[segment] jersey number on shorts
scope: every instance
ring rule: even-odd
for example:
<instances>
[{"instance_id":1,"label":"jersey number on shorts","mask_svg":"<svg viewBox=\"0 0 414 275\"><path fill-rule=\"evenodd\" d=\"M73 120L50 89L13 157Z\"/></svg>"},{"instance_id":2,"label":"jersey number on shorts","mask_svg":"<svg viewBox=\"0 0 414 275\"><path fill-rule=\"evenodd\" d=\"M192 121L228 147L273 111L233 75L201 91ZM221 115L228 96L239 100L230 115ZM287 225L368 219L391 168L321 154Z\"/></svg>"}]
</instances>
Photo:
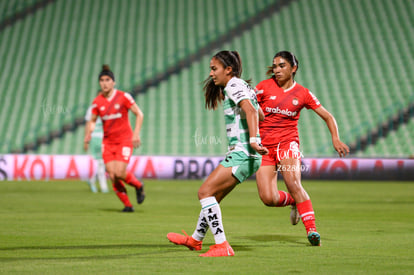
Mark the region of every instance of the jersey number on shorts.
<instances>
[{"instance_id":1,"label":"jersey number on shorts","mask_svg":"<svg viewBox=\"0 0 414 275\"><path fill-rule=\"evenodd\" d=\"M131 154L131 148L129 147L122 147L122 155L126 161L130 156Z\"/></svg>"}]
</instances>

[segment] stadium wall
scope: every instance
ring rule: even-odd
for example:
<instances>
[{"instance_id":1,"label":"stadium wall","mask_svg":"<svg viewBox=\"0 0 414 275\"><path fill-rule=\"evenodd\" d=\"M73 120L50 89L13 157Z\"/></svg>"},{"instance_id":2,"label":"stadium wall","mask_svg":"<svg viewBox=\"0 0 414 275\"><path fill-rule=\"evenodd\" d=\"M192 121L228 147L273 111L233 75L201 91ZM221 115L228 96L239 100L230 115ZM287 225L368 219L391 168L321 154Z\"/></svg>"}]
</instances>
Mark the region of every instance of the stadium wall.
<instances>
[{"instance_id":1,"label":"stadium wall","mask_svg":"<svg viewBox=\"0 0 414 275\"><path fill-rule=\"evenodd\" d=\"M301 163L302 179L349 180L414 180L414 159L349 159L327 158L304 158ZM40 155L8 154L0 156L0 180L61 180L65 179L86 180L92 175L96 168L95 164L91 156L85 155ZM127 169L132 172L139 178L166 179L177 179L181 180L192 179L202 179L209 175L214 168L219 164L223 157L191 157L169 156L132 156ZM286 166L279 168L279 172L283 169L294 169Z\"/></svg>"}]
</instances>

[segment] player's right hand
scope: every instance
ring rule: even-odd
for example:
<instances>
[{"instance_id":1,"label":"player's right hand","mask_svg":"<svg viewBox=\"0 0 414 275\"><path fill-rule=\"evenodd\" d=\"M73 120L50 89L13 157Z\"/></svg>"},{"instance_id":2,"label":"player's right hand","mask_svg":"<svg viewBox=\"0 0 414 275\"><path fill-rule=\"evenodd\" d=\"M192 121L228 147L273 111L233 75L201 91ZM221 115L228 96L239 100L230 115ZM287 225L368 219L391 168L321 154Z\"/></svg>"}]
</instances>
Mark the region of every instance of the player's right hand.
<instances>
[{"instance_id":1,"label":"player's right hand","mask_svg":"<svg viewBox=\"0 0 414 275\"><path fill-rule=\"evenodd\" d=\"M84 146L83 146L85 151L88 151L89 145L89 143L91 139L91 135L89 134L87 134L84 139Z\"/></svg>"},{"instance_id":2,"label":"player's right hand","mask_svg":"<svg viewBox=\"0 0 414 275\"><path fill-rule=\"evenodd\" d=\"M339 140L333 140L333 145L335 149L340 157L345 157L348 153L349 155L350 150L348 146L344 143L338 139Z\"/></svg>"},{"instance_id":3,"label":"player's right hand","mask_svg":"<svg viewBox=\"0 0 414 275\"><path fill-rule=\"evenodd\" d=\"M89 148L89 143L88 142L84 142L84 146L82 147L84 147L84 151L87 152Z\"/></svg>"},{"instance_id":4,"label":"player's right hand","mask_svg":"<svg viewBox=\"0 0 414 275\"><path fill-rule=\"evenodd\" d=\"M261 155L267 155L269 152L267 148L262 146L255 142L251 142L253 143L250 143L250 146L257 152Z\"/></svg>"}]
</instances>

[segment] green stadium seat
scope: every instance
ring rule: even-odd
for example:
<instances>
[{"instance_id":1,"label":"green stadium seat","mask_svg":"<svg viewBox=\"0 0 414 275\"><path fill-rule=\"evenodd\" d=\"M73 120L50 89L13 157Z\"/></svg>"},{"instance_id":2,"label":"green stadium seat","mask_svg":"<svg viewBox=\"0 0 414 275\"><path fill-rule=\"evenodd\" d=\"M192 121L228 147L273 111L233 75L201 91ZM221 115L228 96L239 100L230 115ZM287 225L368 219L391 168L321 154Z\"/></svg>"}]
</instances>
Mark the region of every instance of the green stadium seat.
<instances>
[{"instance_id":1,"label":"green stadium seat","mask_svg":"<svg viewBox=\"0 0 414 275\"><path fill-rule=\"evenodd\" d=\"M228 0L224 1L172 0L158 6L152 0L115 2L108 0L73 1L55 1L34 14L17 22L0 32L0 40L9 42L0 44L0 58L7 75L0 75L0 87L5 99L0 115L9 119L0 121L0 139L14 142L1 145L2 154L23 147L25 140L30 141L44 135L48 131L59 136L63 126L83 117L86 109L91 103L99 88L97 76L102 63L108 63L115 72L119 89L126 91L172 66L261 10L272 4L272 0ZM276 51L287 49L295 53L301 63L296 80L315 93L323 104L337 119L341 136L346 143L352 143L414 101L413 91L414 81L409 73L414 65L414 37L405 34L414 32L411 17L414 12L414 3L403 0L332 1L322 0L310 1L301 0L291 2L272 16L219 48L239 50L243 59L244 77L249 78L256 84L265 78L266 69ZM136 96L137 103L144 110L145 120L142 130L143 147L139 149L139 154L160 155L222 155L225 150L225 134L221 109L214 112L205 111L201 83L207 76L211 52L188 68ZM329 133L324 122L312 112L303 111L299 126L302 145L306 156L334 156ZM38 148L38 152L59 153L82 152L82 126ZM401 155L411 146L389 141L406 138L408 132L412 136L412 123L358 155L367 156L378 155L377 151L389 155ZM203 137L221 139L223 143L197 145L194 139L196 132ZM38 130L23 138L14 138L33 128ZM14 5L18 0L0 2L0 12L5 5ZM43 103L52 108L52 114L48 114ZM51 26L46 33L45 26Z\"/></svg>"}]
</instances>

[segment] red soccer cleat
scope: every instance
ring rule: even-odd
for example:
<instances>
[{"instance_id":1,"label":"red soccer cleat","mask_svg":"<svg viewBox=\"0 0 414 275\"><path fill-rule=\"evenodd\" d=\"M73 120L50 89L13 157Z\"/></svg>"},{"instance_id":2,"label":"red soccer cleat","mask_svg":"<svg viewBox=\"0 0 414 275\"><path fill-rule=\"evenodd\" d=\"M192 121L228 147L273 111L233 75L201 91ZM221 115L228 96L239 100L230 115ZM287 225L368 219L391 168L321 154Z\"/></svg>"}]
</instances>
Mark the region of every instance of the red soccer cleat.
<instances>
[{"instance_id":1,"label":"red soccer cleat","mask_svg":"<svg viewBox=\"0 0 414 275\"><path fill-rule=\"evenodd\" d=\"M217 257L230 256L234 256L235 254L232 248L228 242L226 241L220 244L216 244L210 247L209 251L208 251L205 253L198 256L205 257Z\"/></svg>"},{"instance_id":2,"label":"red soccer cleat","mask_svg":"<svg viewBox=\"0 0 414 275\"><path fill-rule=\"evenodd\" d=\"M177 245L183 245L187 247L191 250L201 250L202 248L202 241L195 240L192 236L189 236L183 229L182 231L185 236L184 236L180 234L171 232L167 234L167 239L168 237L169 241Z\"/></svg>"}]
</instances>

